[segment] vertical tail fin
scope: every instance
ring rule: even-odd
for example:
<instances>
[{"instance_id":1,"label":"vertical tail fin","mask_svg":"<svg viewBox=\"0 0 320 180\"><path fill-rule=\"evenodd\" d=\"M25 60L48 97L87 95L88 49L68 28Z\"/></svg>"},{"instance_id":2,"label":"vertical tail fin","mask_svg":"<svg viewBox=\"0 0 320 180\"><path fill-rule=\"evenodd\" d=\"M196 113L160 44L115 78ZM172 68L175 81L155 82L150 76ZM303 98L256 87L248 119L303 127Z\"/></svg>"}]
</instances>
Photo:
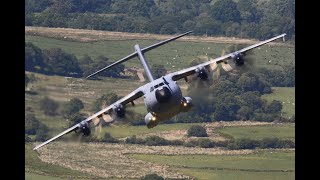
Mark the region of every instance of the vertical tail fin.
<instances>
[{"instance_id":1,"label":"vertical tail fin","mask_svg":"<svg viewBox=\"0 0 320 180\"><path fill-rule=\"evenodd\" d=\"M142 54L158 47L168 43L186 35L191 33L193 31L189 31L187 32L182 34L166 40L160 42L144 48L140 50ZM138 56L138 54L136 50L135 52L107 66L99 70L94 73L93 73L86 77L87 78L89 78L101 72L118 64L122 63L131 59Z\"/></svg>"}]
</instances>

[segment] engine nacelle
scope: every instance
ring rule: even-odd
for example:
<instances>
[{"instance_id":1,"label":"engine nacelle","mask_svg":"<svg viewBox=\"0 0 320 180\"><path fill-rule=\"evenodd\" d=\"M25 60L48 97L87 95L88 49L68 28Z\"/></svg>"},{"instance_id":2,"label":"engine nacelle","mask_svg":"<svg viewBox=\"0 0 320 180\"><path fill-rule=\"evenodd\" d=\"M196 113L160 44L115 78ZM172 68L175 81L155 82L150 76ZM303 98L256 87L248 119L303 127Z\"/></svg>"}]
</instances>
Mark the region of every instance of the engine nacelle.
<instances>
[{"instance_id":1,"label":"engine nacelle","mask_svg":"<svg viewBox=\"0 0 320 180\"><path fill-rule=\"evenodd\" d=\"M181 102L181 110L182 112L186 112L190 110L193 106L192 99L191 97L184 97Z\"/></svg>"},{"instance_id":2,"label":"engine nacelle","mask_svg":"<svg viewBox=\"0 0 320 180\"><path fill-rule=\"evenodd\" d=\"M83 135L84 136L89 136L91 134L91 130L90 130L88 122L84 121L82 122L80 122L79 131L80 129L80 131Z\"/></svg>"},{"instance_id":3,"label":"engine nacelle","mask_svg":"<svg viewBox=\"0 0 320 180\"><path fill-rule=\"evenodd\" d=\"M205 69L207 68L201 67L197 69L196 70L197 75L201 80L205 80L208 79L208 71Z\"/></svg>"},{"instance_id":4,"label":"engine nacelle","mask_svg":"<svg viewBox=\"0 0 320 180\"><path fill-rule=\"evenodd\" d=\"M148 128L152 128L156 126L158 124L158 120L156 116L153 115L149 112L145 117L145 122Z\"/></svg>"},{"instance_id":5,"label":"engine nacelle","mask_svg":"<svg viewBox=\"0 0 320 180\"><path fill-rule=\"evenodd\" d=\"M116 117L120 117L121 118L125 116L125 109L122 104L117 104L119 105L115 105L113 108L113 112L118 116Z\"/></svg>"},{"instance_id":6,"label":"engine nacelle","mask_svg":"<svg viewBox=\"0 0 320 180\"><path fill-rule=\"evenodd\" d=\"M241 53L234 53L231 57L234 62L236 66L242 66L244 63L244 58L245 54Z\"/></svg>"}]
</instances>

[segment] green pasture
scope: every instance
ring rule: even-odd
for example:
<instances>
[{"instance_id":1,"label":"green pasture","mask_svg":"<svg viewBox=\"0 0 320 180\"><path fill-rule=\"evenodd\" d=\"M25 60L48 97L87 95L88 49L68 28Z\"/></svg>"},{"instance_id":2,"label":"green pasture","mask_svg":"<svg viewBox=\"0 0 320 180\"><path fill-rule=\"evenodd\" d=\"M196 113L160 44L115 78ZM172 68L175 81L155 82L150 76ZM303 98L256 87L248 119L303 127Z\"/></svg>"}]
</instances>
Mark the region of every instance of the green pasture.
<instances>
[{"instance_id":1,"label":"green pasture","mask_svg":"<svg viewBox=\"0 0 320 180\"><path fill-rule=\"evenodd\" d=\"M264 172L254 172L238 171L218 170L201 169L185 168L173 168L173 170L175 170L186 175L193 176L191 177L196 177L197 180L258 180L256 179L263 180L294 180L295 178L295 173L293 172L278 172L274 173Z\"/></svg>"},{"instance_id":2,"label":"green pasture","mask_svg":"<svg viewBox=\"0 0 320 180\"><path fill-rule=\"evenodd\" d=\"M247 138L257 140L261 140L264 138L274 138L285 139L295 141L295 124L289 123L287 124L276 124L272 125L254 126L247 126L227 127L219 129L216 129L215 132L219 132L223 137L224 135L231 136L235 139L243 138Z\"/></svg>"},{"instance_id":3,"label":"green pasture","mask_svg":"<svg viewBox=\"0 0 320 180\"><path fill-rule=\"evenodd\" d=\"M41 172L41 173L46 175L45 177L41 177L44 175L39 175L32 173L28 173L26 174L26 178L33 179L43 179L47 178L49 180L54 179L55 176L62 177L66 178L67 177L90 178L95 178L95 177L91 175L85 174L81 172L65 168L52 164L50 164L43 162L38 158L37 153L37 152L32 150L33 147L31 143L27 143L26 145L25 143L25 169L29 172ZM46 176L54 176L54 177L48 177Z\"/></svg>"},{"instance_id":4,"label":"green pasture","mask_svg":"<svg viewBox=\"0 0 320 180\"><path fill-rule=\"evenodd\" d=\"M138 43L141 47L145 47L160 41L152 40L115 40L92 42L89 43L60 40L46 37L26 35L24 40L27 42L31 42L42 49L55 48L60 48L69 53L73 53L79 58L86 54L94 58L100 55L106 56L113 62L126 56L134 51L134 45ZM172 71L188 67L191 61L200 56L208 55L211 58L215 58L221 56L223 48L224 49L231 44L199 42L188 42L176 41L160 47L155 50L146 53L146 58L149 62L150 65L155 64L163 64L167 70ZM253 56L256 60L255 66L259 67L276 68L280 65L294 64L295 54L295 49L292 47L280 46L270 47L266 45L251 51L253 52ZM139 60L136 58L126 62L124 66L129 67L135 66L142 67Z\"/></svg>"},{"instance_id":5,"label":"green pasture","mask_svg":"<svg viewBox=\"0 0 320 180\"><path fill-rule=\"evenodd\" d=\"M169 165L171 168L187 175L193 176L200 180L209 179L275 179L294 179L295 161L295 151L273 150L259 150L252 154L244 155L168 155L134 154L128 155L131 157L137 159L159 164L164 165Z\"/></svg>"},{"instance_id":6,"label":"green pasture","mask_svg":"<svg viewBox=\"0 0 320 180\"><path fill-rule=\"evenodd\" d=\"M277 100L281 102L283 107L282 112L284 117L289 118L293 115L295 114L295 88L293 87L273 87L272 90L273 92L270 94L266 94L262 96L265 99L269 102L270 102L273 100Z\"/></svg>"},{"instance_id":7,"label":"green pasture","mask_svg":"<svg viewBox=\"0 0 320 180\"><path fill-rule=\"evenodd\" d=\"M129 126L121 125L123 126L104 127L102 130L102 132L106 132L110 133L113 137L118 138L122 138L135 135L141 135L151 133L155 133L165 131L176 130L180 130L187 129L192 126L195 125L199 125L202 123L187 123L189 124L183 123L178 123L174 124L160 124L155 127L151 129L149 129L145 126Z\"/></svg>"}]
</instances>

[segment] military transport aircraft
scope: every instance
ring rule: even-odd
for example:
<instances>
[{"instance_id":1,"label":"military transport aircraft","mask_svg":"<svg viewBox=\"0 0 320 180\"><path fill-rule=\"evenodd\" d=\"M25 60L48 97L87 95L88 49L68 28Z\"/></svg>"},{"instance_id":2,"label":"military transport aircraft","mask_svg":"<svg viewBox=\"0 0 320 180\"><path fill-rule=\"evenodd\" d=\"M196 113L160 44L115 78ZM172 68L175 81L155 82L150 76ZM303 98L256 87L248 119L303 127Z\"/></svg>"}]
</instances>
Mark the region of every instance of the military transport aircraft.
<instances>
[{"instance_id":1,"label":"military transport aircraft","mask_svg":"<svg viewBox=\"0 0 320 180\"><path fill-rule=\"evenodd\" d=\"M246 52L282 37L284 41L285 34L280 35L231 53L188 68L170 73L157 79L154 79L149 66L145 58L144 53L191 33L193 31L189 31L180 35L141 49L137 43L134 47L135 52L92 74L87 77L88 78L116 65L124 62L135 57L139 58L144 68L146 74L150 82L138 88L126 96L75 125L71 127L54 137L35 147L33 150L37 150L41 147L62 136L73 131L80 131L83 135L87 136L91 133L89 125L95 118L100 118L107 114L116 117L124 117L125 113L125 108L128 103L134 104L134 100L135 100L143 96L145 105L148 112L145 117L145 122L148 128L154 128L160 121L168 119L180 113L189 111L193 105L191 97L184 97L179 86L176 81L184 78L187 82L187 77L194 74L200 79L204 80L208 78L210 72L214 71L218 64L221 64L224 69L228 71L238 66L242 66L246 63L244 57ZM115 120L115 117L111 122Z\"/></svg>"}]
</instances>

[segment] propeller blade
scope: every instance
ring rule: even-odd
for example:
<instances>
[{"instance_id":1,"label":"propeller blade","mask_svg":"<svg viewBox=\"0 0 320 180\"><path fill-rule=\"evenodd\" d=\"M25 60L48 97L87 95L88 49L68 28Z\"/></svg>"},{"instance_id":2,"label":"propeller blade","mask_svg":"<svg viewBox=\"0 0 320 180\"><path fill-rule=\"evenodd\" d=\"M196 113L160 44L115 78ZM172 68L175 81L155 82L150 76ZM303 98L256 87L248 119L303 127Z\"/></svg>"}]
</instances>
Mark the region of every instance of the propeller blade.
<instances>
[{"instance_id":1,"label":"propeller blade","mask_svg":"<svg viewBox=\"0 0 320 180\"><path fill-rule=\"evenodd\" d=\"M222 68L227 72L231 71L233 69L231 65L228 63L226 63L222 62L221 65Z\"/></svg>"}]
</instances>

